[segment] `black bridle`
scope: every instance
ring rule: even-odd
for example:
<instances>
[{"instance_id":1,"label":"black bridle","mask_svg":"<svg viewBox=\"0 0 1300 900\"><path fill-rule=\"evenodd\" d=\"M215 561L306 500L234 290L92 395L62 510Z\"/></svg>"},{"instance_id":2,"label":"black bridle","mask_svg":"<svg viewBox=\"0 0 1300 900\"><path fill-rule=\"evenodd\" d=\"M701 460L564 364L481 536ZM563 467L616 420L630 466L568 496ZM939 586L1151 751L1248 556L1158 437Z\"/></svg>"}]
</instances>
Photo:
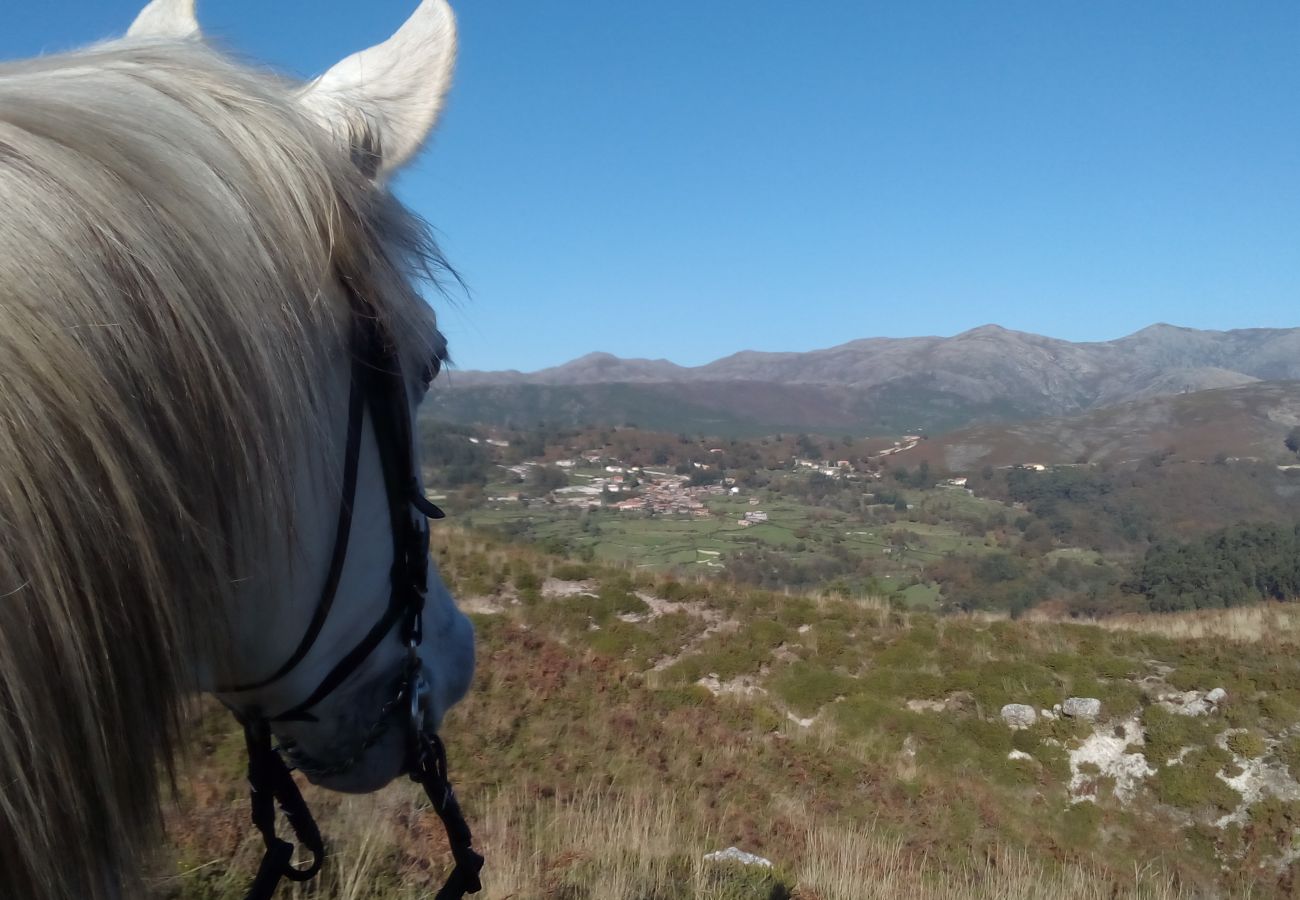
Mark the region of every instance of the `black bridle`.
<instances>
[{"instance_id":1,"label":"black bridle","mask_svg":"<svg viewBox=\"0 0 1300 900\"><path fill-rule=\"evenodd\" d=\"M335 542L326 581L315 612L295 651L275 672L253 683L219 687L217 693L232 694L262 689L286 676L303 661L319 636L332 607L347 554L364 422L367 410L376 435L387 494L393 550L390 599L383 616L325 676L313 692L293 707L269 716L262 709L229 707L243 726L248 750L252 821L263 837L266 852L245 900L270 900L282 879L305 883L319 873L325 858L324 841L280 751L300 770L319 777L347 772L396 720L405 719L408 769L411 779L422 786L445 827L456 865L436 900L456 900L481 890L479 875L484 860L473 848L471 834L449 780L445 749L439 736L425 727L423 702L426 689L418 653L423 637L423 615L429 564L429 521L445 515L424 497L419 486L407 385L394 342L346 279L342 281L352 308L352 361L346 450ZM272 745L272 723L317 721L311 710L342 685L394 630L408 651L389 700L349 758L327 768L312 761L291 740ZM294 845L275 835L277 801L299 843L313 856L305 869L293 866ZM441 364L435 359L425 374L430 382Z\"/></svg>"}]
</instances>

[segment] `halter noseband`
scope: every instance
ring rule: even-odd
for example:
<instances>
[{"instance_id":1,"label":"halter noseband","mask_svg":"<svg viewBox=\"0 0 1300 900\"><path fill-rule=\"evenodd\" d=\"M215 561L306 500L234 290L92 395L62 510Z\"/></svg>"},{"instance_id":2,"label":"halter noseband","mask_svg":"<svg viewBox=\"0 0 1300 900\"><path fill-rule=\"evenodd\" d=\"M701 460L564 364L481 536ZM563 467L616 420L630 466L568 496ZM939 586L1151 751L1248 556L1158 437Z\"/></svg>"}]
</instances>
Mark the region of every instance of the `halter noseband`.
<instances>
[{"instance_id":1,"label":"halter noseband","mask_svg":"<svg viewBox=\"0 0 1300 900\"><path fill-rule=\"evenodd\" d=\"M241 693L261 689L285 677L304 660L319 636L332 607L347 555L365 414L368 408L376 436L387 495L393 551L390 599L384 615L328 673L309 696L289 709L270 716L256 708L240 709L228 704L244 728L248 751L253 823L262 835L266 848L259 870L245 900L269 900L283 878L304 883L319 873L325 858L324 841L279 749L301 770L319 777L347 772L388 729L395 717L405 711L408 768L411 779L421 784L445 826L456 865L436 900L456 900L481 889L479 875L484 859L472 848L472 837L448 778L445 748L437 734L427 729L424 720L425 685L418 650L423 638L423 615L429 563L428 519L441 519L445 515L421 494L413 449L413 431L406 383L395 347L374 315L346 279L342 280L351 305L352 360L346 450L335 542L326 581L313 616L294 653L271 675L252 683L218 687L217 693ZM314 763L291 740L272 747L271 722L318 721L311 711L343 684L396 628L407 652L391 698L351 755L330 767ZM312 854L312 862L303 870L292 866L294 845L277 837L275 831L277 801L300 844ZM429 381L441 363L434 359Z\"/></svg>"}]
</instances>

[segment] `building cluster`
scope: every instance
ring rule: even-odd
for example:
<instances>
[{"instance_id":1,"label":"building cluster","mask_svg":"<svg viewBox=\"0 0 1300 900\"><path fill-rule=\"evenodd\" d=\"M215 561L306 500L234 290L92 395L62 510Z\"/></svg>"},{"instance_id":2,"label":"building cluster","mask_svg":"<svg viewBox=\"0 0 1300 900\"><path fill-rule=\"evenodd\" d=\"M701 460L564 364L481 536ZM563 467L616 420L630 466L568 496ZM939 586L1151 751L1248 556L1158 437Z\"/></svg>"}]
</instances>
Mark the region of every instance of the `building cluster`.
<instances>
[{"instance_id":1,"label":"building cluster","mask_svg":"<svg viewBox=\"0 0 1300 900\"><path fill-rule=\"evenodd\" d=\"M570 459L558 460L552 464L567 473L572 483L554 490L547 502L578 509L608 507L626 513L691 516L704 519L712 515L704 502L707 497L738 493L733 480L727 479L720 485L692 486L687 476L629 465L592 451ZM517 465L501 467L525 482L538 462L530 461ZM498 502L522 501L527 494L514 493L492 499Z\"/></svg>"},{"instance_id":2,"label":"building cluster","mask_svg":"<svg viewBox=\"0 0 1300 900\"><path fill-rule=\"evenodd\" d=\"M640 512L667 515L688 515L705 519L711 515L703 501L705 496L722 494L726 489L719 485L696 487L689 486L687 478L673 474L643 470L641 474L642 480L642 495L614 504L622 512L635 513Z\"/></svg>"}]
</instances>

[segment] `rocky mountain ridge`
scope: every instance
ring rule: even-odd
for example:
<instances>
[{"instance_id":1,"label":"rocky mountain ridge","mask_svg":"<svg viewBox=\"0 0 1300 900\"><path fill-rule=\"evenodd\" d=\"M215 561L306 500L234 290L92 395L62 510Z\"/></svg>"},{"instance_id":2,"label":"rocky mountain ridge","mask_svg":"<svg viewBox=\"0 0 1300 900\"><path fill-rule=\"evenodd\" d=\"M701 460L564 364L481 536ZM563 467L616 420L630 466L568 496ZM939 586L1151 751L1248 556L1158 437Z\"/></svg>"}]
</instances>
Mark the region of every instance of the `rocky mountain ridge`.
<instances>
[{"instance_id":1,"label":"rocky mountain ridge","mask_svg":"<svg viewBox=\"0 0 1300 900\"><path fill-rule=\"evenodd\" d=\"M1300 379L1300 328L1205 331L1159 324L1114 341L1078 343L986 325L951 337L867 338L808 353L741 352L698 367L682 367L666 360L623 359L598 352L538 373L453 371L440 395L452 419L475 421L476 409L491 416L477 421L526 421L531 414L545 421L657 424L666 427L677 413L695 431L717 418L720 431L802 428L820 430L945 429L980 422L1066 416L1141 399L1270 381Z\"/></svg>"}]
</instances>

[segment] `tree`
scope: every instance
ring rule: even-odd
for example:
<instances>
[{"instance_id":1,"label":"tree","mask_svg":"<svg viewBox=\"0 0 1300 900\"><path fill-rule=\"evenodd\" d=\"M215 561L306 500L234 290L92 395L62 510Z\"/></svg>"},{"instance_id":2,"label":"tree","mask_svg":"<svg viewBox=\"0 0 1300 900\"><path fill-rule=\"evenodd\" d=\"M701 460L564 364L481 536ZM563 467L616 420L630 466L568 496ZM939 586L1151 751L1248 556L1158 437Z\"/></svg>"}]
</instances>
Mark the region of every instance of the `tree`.
<instances>
[{"instance_id":1,"label":"tree","mask_svg":"<svg viewBox=\"0 0 1300 900\"><path fill-rule=\"evenodd\" d=\"M1292 428L1286 437L1284 443L1288 450L1300 457L1300 425Z\"/></svg>"},{"instance_id":2,"label":"tree","mask_svg":"<svg viewBox=\"0 0 1300 900\"><path fill-rule=\"evenodd\" d=\"M821 447L811 438L806 434L800 434L796 439L796 444L798 448L807 458L814 459L820 458L822 451Z\"/></svg>"},{"instance_id":3,"label":"tree","mask_svg":"<svg viewBox=\"0 0 1300 900\"><path fill-rule=\"evenodd\" d=\"M543 493L548 493L568 485L568 477L561 469L551 466L540 465L531 468L527 479L528 487Z\"/></svg>"}]
</instances>

